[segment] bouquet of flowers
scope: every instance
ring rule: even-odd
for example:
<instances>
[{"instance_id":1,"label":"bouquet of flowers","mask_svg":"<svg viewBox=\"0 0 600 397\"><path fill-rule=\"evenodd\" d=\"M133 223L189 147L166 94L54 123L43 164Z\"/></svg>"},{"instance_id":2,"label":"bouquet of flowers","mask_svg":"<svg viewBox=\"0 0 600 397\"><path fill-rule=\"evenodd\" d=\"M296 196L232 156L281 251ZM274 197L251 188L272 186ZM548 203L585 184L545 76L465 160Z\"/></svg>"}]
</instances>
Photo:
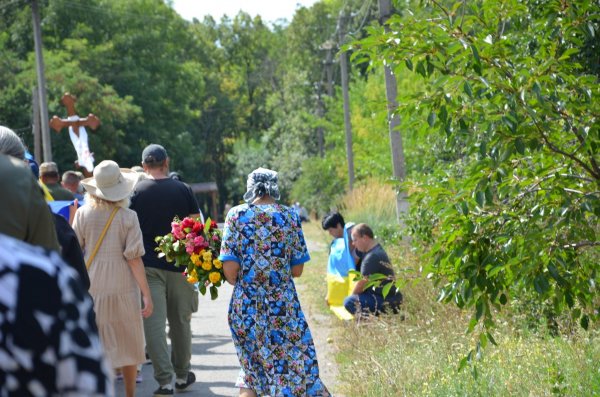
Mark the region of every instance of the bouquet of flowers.
<instances>
[{"instance_id":1,"label":"bouquet of flowers","mask_svg":"<svg viewBox=\"0 0 600 397\"><path fill-rule=\"evenodd\" d=\"M185 267L184 273L189 283L198 284L200 292L204 295L208 286L212 300L217 299L218 293L217 287L221 286L224 278L222 266L222 262L218 259L221 243L221 232L214 221L208 218L204 224L198 219L187 217L182 220L176 217L171 224L171 232L164 236L159 236L154 240L159 244L155 251L159 251L158 257L165 257L168 262L175 262L175 265Z\"/></svg>"}]
</instances>

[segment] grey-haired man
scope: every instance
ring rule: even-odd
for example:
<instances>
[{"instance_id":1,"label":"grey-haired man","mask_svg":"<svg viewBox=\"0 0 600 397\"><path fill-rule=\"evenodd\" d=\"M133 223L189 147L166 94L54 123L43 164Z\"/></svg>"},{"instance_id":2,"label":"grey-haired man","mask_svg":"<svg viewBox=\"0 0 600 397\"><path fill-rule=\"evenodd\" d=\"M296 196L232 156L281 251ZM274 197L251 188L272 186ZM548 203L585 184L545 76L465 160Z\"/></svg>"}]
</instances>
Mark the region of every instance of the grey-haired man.
<instances>
[{"instance_id":1,"label":"grey-haired man","mask_svg":"<svg viewBox=\"0 0 600 397\"><path fill-rule=\"evenodd\" d=\"M191 316L198 308L198 296L194 286L188 283L182 273L183 269L179 268L157 256L155 237L165 235L171 231L171 223L176 215L181 219L187 216L195 217L199 215L199 207L190 187L179 181L169 177L169 158L164 147L157 144L151 144L144 149L142 155L142 165L148 177L137 183L131 201L131 207L138 215L146 253L143 258L148 282L154 304L154 314L150 317L143 320L148 354L154 367L154 376L160 387L154 392L154 396L168 396L174 393L172 381L175 374L175 387L179 392L186 389L196 381L194 373L190 371L191 349ZM171 340L171 354L167 345L166 324L167 318L169 323L169 336Z\"/></svg>"}]
</instances>

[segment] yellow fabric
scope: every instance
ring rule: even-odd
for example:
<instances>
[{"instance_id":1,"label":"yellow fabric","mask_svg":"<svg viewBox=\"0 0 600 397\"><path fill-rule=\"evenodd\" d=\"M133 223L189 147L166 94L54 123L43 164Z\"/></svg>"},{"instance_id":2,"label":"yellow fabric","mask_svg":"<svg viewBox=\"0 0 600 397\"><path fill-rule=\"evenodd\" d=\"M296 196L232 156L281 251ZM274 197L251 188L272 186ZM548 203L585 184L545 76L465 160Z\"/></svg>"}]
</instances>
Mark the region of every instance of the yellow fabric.
<instances>
[{"instance_id":1,"label":"yellow fabric","mask_svg":"<svg viewBox=\"0 0 600 397\"><path fill-rule=\"evenodd\" d=\"M349 274L348 287L348 296L352 294L356 285L358 281L358 277L355 281L356 276L351 274L350 276Z\"/></svg>"},{"instance_id":2,"label":"yellow fabric","mask_svg":"<svg viewBox=\"0 0 600 397\"><path fill-rule=\"evenodd\" d=\"M345 320L347 321L351 320L355 317L350 313L342 306L330 306L330 310L341 320Z\"/></svg>"},{"instance_id":3,"label":"yellow fabric","mask_svg":"<svg viewBox=\"0 0 600 397\"><path fill-rule=\"evenodd\" d=\"M46 201L54 201L54 199L46 185L43 182L39 181L38 182L39 186L41 187Z\"/></svg>"},{"instance_id":4,"label":"yellow fabric","mask_svg":"<svg viewBox=\"0 0 600 397\"><path fill-rule=\"evenodd\" d=\"M330 306L342 306L345 298L349 295L349 282L348 277L335 276L328 273L327 278L327 300Z\"/></svg>"},{"instance_id":5,"label":"yellow fabric","mask_svg":"<svg viewBox=\"0 0 600 397\"><path fill-rule=\"evenodd\" d=\"M344 277L327 274L327 300L329 304L329 309L341 320L351 320L355 317L345 309L343 305L345 298L351 295L357 282L353 280L356 276L350 274L348 277Z\"/></svg>"}]
</instances>

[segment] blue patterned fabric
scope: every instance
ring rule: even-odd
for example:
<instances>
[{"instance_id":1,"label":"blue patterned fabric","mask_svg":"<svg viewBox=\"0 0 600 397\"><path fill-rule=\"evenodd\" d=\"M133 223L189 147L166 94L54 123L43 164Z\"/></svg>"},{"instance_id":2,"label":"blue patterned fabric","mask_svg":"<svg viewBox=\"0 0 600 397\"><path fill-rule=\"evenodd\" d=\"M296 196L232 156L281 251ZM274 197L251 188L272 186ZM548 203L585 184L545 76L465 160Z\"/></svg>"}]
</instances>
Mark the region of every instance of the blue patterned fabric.
<instances>
[{"instance_id":1,"label":"blue patterned fabric","mask_svg":"<svg viewBox=\"0 0 600 397\"><path fill-rule=\"evenodd\" d=\"M242 369L243 381L238 385L253 390L260 396L330 396L319 377L319 371L313 339L299 302L291 272L291 267L305 262L310 259L301 227L300 219L294 210L279 204L258 205L244 204L230 210L225 223L220 256L221 261L233 260L239 263L241 268L232 296L228 317L233 339Z\"/></svg>"}]
</instances>

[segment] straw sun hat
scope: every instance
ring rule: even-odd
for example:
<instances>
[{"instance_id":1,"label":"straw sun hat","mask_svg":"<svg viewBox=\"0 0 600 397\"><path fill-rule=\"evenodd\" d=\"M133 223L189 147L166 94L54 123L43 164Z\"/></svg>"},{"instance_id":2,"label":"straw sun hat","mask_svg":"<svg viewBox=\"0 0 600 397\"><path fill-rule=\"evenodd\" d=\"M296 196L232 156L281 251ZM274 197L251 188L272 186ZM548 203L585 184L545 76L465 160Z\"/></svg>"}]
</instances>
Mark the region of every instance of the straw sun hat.
<instances>
[{"instance_id":1,"label":"straw sun hat","mask_svg":"<svg viewBox=\"0 0 600 397\"><path fill-rule=\"evenodd\" d=\"M129 197L138 178L138 174L130 169L120 169L117 163L111 160L104 160L95 167L93 171L93 177L82 180L81 183L85 188L87 192L102 199L113 202L117 202Z\"/></svg>"}]
</instances>

